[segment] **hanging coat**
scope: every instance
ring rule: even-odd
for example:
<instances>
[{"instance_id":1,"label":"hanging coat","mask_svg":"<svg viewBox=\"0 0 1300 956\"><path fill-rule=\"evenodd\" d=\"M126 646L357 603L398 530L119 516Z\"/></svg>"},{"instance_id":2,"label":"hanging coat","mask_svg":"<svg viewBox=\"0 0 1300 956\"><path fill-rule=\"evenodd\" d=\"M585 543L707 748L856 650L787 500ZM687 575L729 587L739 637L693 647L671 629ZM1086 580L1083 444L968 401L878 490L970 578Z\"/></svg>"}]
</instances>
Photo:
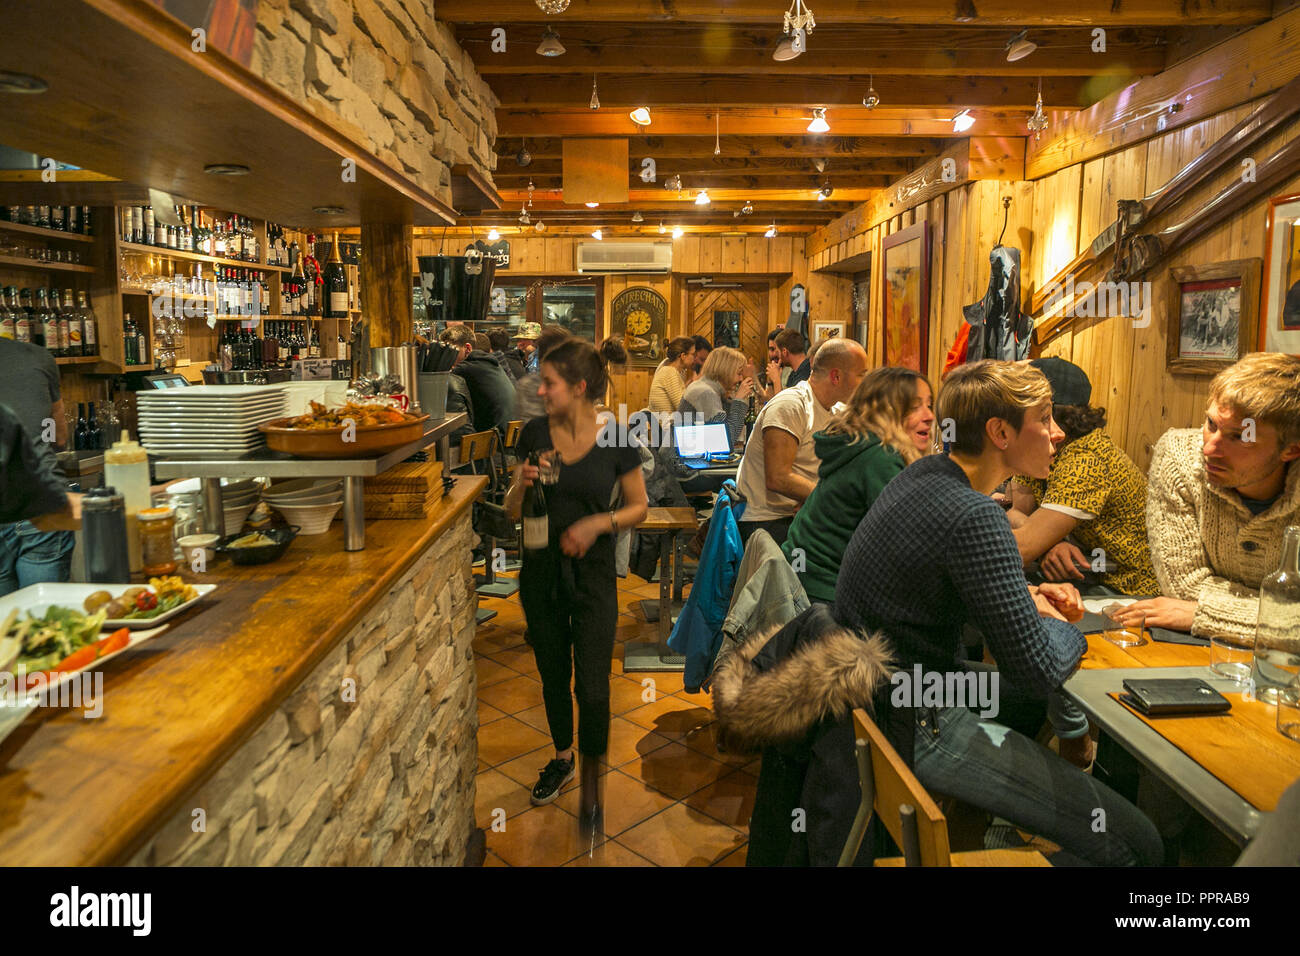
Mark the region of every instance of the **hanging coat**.
<instances>
[{"instance_id":1,"label":"hanging coat","mask_svg":"<svg viewBox=\"0 0 1300 956\"><path fill-rule=\"evenodd\" d=\"M990 253L991 274L988 288L982 300L964 307L963 314L969 326L965 363L983 359L1020 360L1027 358L1031 342L1032 320L1020 309L1020 249L998 245Z\"/></svg>"}]
</instances>

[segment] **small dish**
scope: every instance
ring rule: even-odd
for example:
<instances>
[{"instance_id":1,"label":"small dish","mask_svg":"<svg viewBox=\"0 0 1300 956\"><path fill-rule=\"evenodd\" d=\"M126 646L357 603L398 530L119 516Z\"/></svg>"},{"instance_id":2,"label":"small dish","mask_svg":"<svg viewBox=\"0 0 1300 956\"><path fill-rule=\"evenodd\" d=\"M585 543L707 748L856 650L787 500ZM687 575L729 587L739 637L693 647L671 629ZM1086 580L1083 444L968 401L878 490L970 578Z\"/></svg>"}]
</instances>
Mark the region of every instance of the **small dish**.
<instances>
[{"instance_id":1,"label":"small dish","mask_svg":"<svg viewBox=\"0 0 1300 956\"><path fill-rule=\"evenodd\" d=\"M219 542L215 549L219 553L226 555L237 565L256 565L268 563L282 557L300 530L299 526L291 526L287 528L268 528L260 533L273 540L272 544L251 547L231 548L229 544L243 535L238 533L228 535Z\"/></svg>"}]
</instances>

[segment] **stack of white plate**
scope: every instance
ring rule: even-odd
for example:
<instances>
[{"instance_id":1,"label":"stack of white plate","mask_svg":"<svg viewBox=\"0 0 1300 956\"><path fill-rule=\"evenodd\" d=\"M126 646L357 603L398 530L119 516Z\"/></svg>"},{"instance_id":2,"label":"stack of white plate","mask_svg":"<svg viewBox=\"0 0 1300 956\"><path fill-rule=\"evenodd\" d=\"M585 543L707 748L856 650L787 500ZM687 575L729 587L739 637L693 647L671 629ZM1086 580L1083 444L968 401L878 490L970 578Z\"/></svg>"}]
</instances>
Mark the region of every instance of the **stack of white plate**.
<instances>
[{"instance_id":1,"label":"stack of white plate","mask_svg":"<svg viewBox=\"0 0 1300 956\"><path fill-rule=\"evenodd\" d=\"M289 524L299 526L301 535L324 534L341 509L343 502L342 478L325 479L294 479L274 484L262 494L269 505L281 514Z\"/></svg>"},{"instance_id":2,"label":"stack of white plate","mask_svg":"<svg viewBox=\"0 0 1300 956\"><path fill-rule=\"evenodd\" d=\"M137 407L141 442L149 453L161 457L238 458L265 446L265 437L257 428L260 423L286 415L285 389L278 385L203 385L169 390L137 392Z\"/></svg>"}]
</instances>

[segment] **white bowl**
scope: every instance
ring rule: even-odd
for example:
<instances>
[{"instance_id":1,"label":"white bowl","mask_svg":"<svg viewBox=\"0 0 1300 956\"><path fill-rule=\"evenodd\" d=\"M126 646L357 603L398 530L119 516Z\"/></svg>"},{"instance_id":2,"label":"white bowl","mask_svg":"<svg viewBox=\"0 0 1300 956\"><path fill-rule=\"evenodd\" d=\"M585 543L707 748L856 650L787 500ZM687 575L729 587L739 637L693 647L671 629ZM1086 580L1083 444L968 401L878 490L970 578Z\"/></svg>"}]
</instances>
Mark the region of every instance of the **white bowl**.
<instances>
[{"instance_id":1,"label":"white bowl","mask_svg":"<svg viewBox=\"0 0 1300 956\"><path fill-rule=\"evenodd\" d=\"M250 503L246 505L224 509L224 522L227 535L238 532L249 515L253 511L254 505Z\"/></svg>"},{"instance_id":2,"label":"white bowl","mask_svg":"<svg viewBox=\"0 0 1300 956\"><path fill-rule=\"evenodd\" d=\"M342 488L343 480L339 478L328 478L322 479L302 478L300 479L291 479L274 483L264 490L263 494L268 500L275 499L284 499L303 494L312 495L319 494L325 491Z\"/></svg>"},{"instance_id":3,"label":"white bowl","mask_svg":"<svg viewBox=\"0 0 1300 956\"><path fill-rule=\"evenodd\" d=\"M329 504L295 506L285 505L272 505L285 519L289 524L300 526L299 535L314 535L326 533L334 519L342 508L342 501Z\"/></svg>"},{"instance_id":4,"label":"white bowl","mask_svg":"<svg viewBox=\"0 0 1300 956\"><path fill-rule=\"evenodd\" d=\"M316 494L296 496L288 498L282 498L266 497L266 502L273 508L285 505L292 507L330 504L343 502L343 494L341 490L335 489Z\"/></svg>"}]
</instances>

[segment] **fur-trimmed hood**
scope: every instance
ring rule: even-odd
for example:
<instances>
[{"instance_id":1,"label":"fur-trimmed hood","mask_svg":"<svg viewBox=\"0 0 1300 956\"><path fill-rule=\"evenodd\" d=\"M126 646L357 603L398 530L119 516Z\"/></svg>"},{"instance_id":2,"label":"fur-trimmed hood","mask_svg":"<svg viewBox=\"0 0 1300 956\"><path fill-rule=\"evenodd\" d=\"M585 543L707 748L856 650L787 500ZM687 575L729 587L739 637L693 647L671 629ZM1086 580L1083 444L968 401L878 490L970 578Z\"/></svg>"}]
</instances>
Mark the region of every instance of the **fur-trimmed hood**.
<instances>
[{"instance_id":1,"label":"fur-trimmed hood","mask_svg":"<svg viewBox=\"0 0 1300 956\"><path fill-rule=\"evenodd\" d=\"M753 661L780 627L753 634L720 663L712 678L713 707L718 720L717 740L729 752L748 753L769 746L798 741L825 718L839 718L857 706L869 706L876 690L890 680L892 650L884 637L877 634L867 635L837 625L804 643L763 671Z\"/></svg>"}]
</instances>

